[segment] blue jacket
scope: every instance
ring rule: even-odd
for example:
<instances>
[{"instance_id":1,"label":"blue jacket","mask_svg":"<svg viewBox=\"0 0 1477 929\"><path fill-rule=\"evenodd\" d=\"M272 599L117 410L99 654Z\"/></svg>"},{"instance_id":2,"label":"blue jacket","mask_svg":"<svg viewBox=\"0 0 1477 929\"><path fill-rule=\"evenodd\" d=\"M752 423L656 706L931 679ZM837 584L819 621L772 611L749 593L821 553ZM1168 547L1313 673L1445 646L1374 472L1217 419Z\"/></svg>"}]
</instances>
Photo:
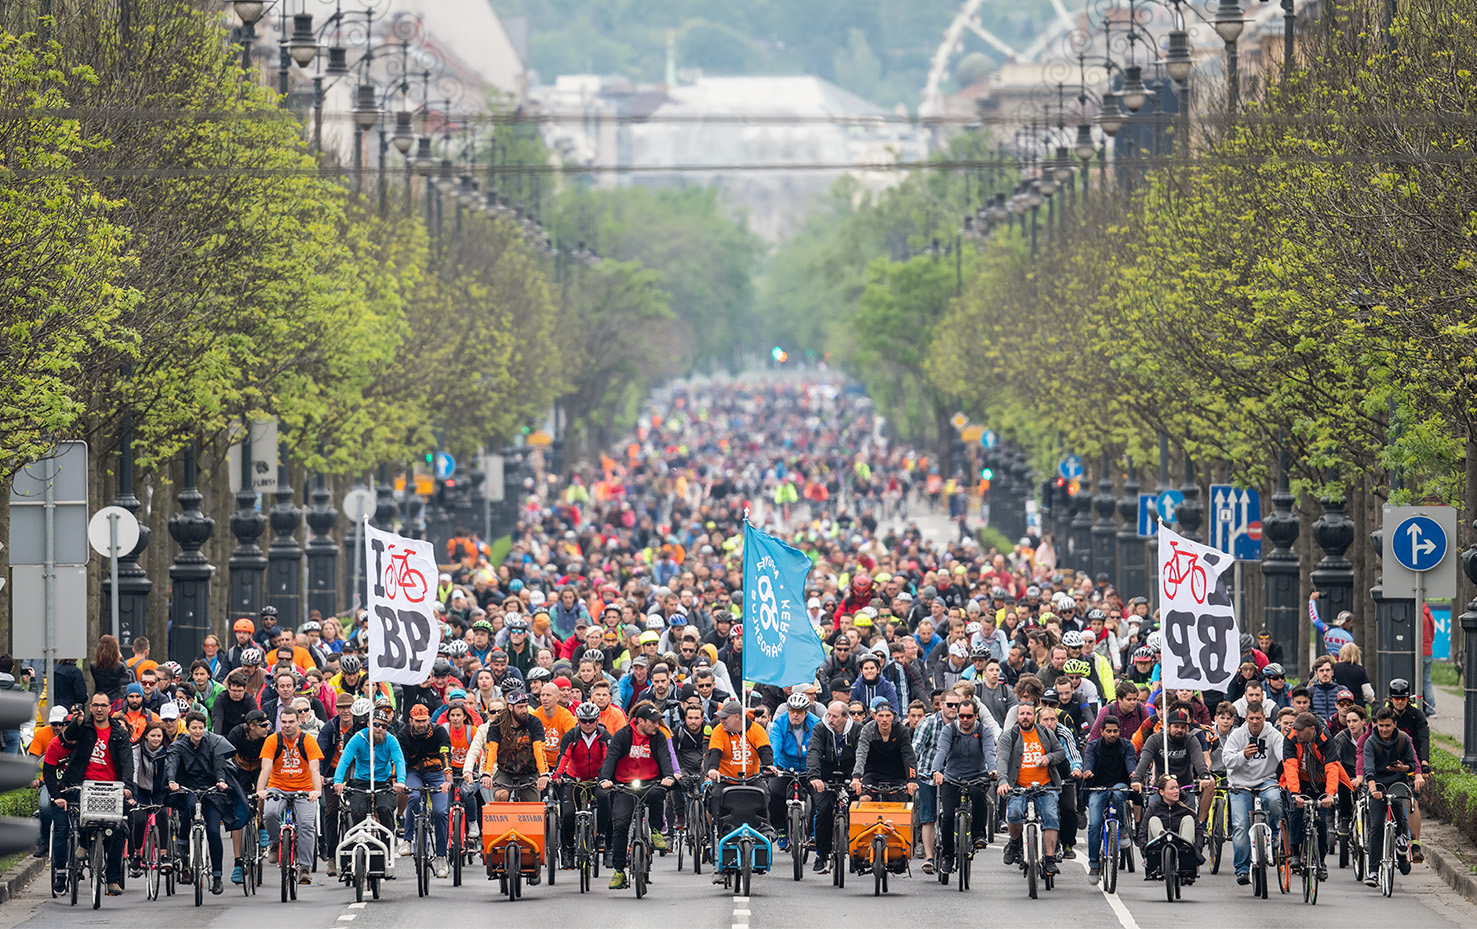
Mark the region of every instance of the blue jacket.
<instances>
[{"instance_id":1,"label":"blue jacket","mask_svg":"<svg viewBox=\"0 0 1477 929\"><path fill-rule=\"evenodd\" d=\"M377 784L388 783L392 778L396 783L404 784L406 779L406 762L400 743L393 733L387 733L383 742L374 746L374 779ZM345 746L335 772L334 780L336 784L345 783L351 766L357 779L367 780L370 755L370 729L362 729L351 738Z\"/></svg>"},{"instance_id":2,"label":"blue jacket","mask_svg":"<svg viewBox=\"0 0 1477 929\"><path fill-rule=\"evenodd\" d=\"M803 724L803 734L798 746L791 726L789 712L782 706L777 709L775 718L771 721L768 731L768 737L774 753L774 763L777 768L801 771L805 770L811 733L819 719L814 715L807 712Z\"/></svg>"},{"instance_id":3,"label":"blue jacket","mask_svg":"<svg viewBox=\"0 0 1477 929\"><path fill-rule=\"evenodd\" d=\"M1130 779L1137 765L1137 757L1130 738L1120 737L1114 745L1110 746L1101 738L1090 740L1087 744L1083 764L1083 770L1090 771L1097 775L1105 749L1111 751L1116 749L1121 756L1124 763L1124 770ZM1087 786L1100 787L1110 787L1116 785L1104 783L1088 783Z\"/></svg>"},{"instance_id":4,"label":"blue jacket","mask_svg":"<svg viewBox=\"0 0 1477 929\"><path fill-rule=\"evenodd\" d=\"M870 684L863 678L858 678L854 684L851 693L851 700L860 700L870 711L871 701L876 697L885 697L892 706L895 714L900 718L904 716L897 691L893 684L880 674L877 680Z\"/></svg>"},{"instance_id":5,"label":"blue jacket","mask_svg":"<svg viewBox=\"0 0 1477 929\"><path fill-rule=\"evenodd\" d=\"M1336 681L1330 681L1327 685L1314 681L1309 687L1312 712L1324 721L1332 719L1337 713L1337 693L1345 688Z\"/></svg>"}]
</instances>

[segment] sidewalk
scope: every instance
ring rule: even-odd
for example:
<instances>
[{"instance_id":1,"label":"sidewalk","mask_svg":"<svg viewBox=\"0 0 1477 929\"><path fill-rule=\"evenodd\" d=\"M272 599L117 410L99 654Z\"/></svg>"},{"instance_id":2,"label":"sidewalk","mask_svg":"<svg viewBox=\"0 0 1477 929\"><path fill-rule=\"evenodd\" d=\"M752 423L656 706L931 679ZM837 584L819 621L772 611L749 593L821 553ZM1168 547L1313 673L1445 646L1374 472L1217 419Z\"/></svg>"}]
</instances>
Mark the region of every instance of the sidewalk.
<instances>
[{"instance_id":1,"label":"sidewalk","mask_svg":"<svg viewBox=\"0 0 1477 929\"><path fill-rule=\"evenodd\" d=\"M1436 685L1437 714L1427 719L1432 732L1448 736L1456 741L1464 749L1464 706L1465 696L1462 690Z\"/></svg>"}]
</instances>

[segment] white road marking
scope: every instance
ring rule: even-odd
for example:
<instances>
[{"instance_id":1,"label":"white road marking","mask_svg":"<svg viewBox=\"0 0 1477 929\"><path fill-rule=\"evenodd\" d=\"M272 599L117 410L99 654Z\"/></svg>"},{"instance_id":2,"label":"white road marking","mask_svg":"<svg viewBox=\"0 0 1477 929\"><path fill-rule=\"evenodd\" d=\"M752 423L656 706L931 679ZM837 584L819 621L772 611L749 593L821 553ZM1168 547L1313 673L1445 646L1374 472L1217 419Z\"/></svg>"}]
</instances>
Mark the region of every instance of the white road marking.
<instances>
[{"instance_id":1,"label":"white road marking","mask_svg":"<svg viewBox=\"0 0 1477 929\"><path fill-rule=\"evenodd\" d=\"M356 914L343 914L338 917L338 921L352 921L356 918Z\"/></svg>"},{"instance_id":2,"label":"white road marking","mask_svg":"<svg viewBox=\"0 0 1477 929\"><path fill-rule=\"evenodd\" d=\"M366 902L356 902L348 905L350 909L361 909L367 907L368 903Z\"/></svg>"},{"instance_id":3,"label":"white road marking","mask_svg":"<svg viewBox=\"0 0 1477 929\"><path fill-rule=\"evenodd\" d=\"M1122 929L1141 929L1132 914L1116 893L1112 894L1107 893L1099 882L1096 887L1108 903L1117 918ZM1085 874L1090 870L1088 862L1083 858L1078 858L1077 862L1083 869Z\"/></svg>"}]
</instances>

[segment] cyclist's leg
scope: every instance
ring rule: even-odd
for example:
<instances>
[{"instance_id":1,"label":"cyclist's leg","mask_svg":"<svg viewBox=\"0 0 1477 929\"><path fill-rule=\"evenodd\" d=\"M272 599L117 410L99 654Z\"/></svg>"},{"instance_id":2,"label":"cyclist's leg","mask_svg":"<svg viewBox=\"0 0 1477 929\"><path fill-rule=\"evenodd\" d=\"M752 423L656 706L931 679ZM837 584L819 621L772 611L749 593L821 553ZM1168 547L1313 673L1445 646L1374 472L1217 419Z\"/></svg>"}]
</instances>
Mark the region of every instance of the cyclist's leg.
<instances>
[{"instance_id":1,"label":"cyclist's leg","mask_svg":"<svg viewBox=\"0 0 1477 929\"><path fill-rule=\"evenodd\" d=\"M836 810L836 795L834 791L827 790L813 794L813 806L815 817L815 853L822 858L829 857L833 852L833 844L834 818Z\"/></svg>"},{"instance_id":2,"label":"cyclist's leg","mask_svg":"<svg viewBox=\"0 0 1477 929\"><path fill-rule=\"evenodd\" d=\"M958 788L946 783L939 797L939 805L938 822L942 827L935 830L942 855L949 858L964 850L956 850L953 824L955 815L959 806ZM925 856L931 855L933 849L925 844Z\"/></svg>"},{"instance_id":3,"label":"cyclist's leg","mask_svg":"<svg viewBox=\"0 0 1477 929\"><path fill-rule=\"evenodd\" d=\"M436 789L431 798L435 831L435 854L439 857L445 857L447 849L448 820L450 797L447 793L443 793L440 789L446 782L445 772L428 772L424 778L426 785Z\"/></svg>"},{"instance_id":4,"label":"cyclist's leg","mask_svg":"<svg viewBox=\"0 0 1477 929\"><path fill-rule=\"evenodd\" d=\"M986 820L986 812L989 799L989 791L987 787L978 785L970 788L971 814L971 842L977 842L985 838L988 834L988 824ZM968 850L957 850L961 853Z\"/></svg>"},{"instance_id":5,"label":"cyclist's leg","mask_svg":"<svg viewBox=\"0 0 1477 929\"><path fill-rule=\"evenodd\" d=\"M1088 859L1090 868L1099 868L1101 863L1101 838L1106 809L1114 794L1104 791L1096 791L1088 793Z\"/></svg>"},{"instance_id":6,"label":"cyclist's leg","mask_svg":"<svg viewBox=\"0 0 1477 929\"><path fill-rule=\"evenodd\" d=\"M270 845L275 848L278 843L282 813L286 805L286 801L276 796L269 796L263 803L263 827L268 833Z\"/></svg>"},{"instance_id":7,"label":"cyclist's leg","mask_svg":"<svg viewBox=\"0 0 1477 929\"><path fill-rule=\"evenodd\" d=\"M1254 798L1249 793L1235 792L1229 795L1229 805L1231 813L1231 834L1233 849L1233 866L1236 875L1247 874L1250 870L1250 842L1249 831Z\"/></svg>"},{"instance_id":8,"label":"cyclist's leg","mask_svg":"<svg viewBox=\"0 0 1477 929\"><path fill-rule=\"evenodd\" d=\"M122 830L116 830L104 839L106 862L106 879L109 884L118 884L123 882L123 863L126 833Z\"/></svg>"},{"instance_id":9,"label":"cyclist's leg","mask_svg":"<svg viewBox=\"0 0 1477 929\"><path fill-rule=\"evenodd\" d=\"M635 799L630 795L622 792L613 794L611 799L613 819L612 848L614 866L615 870L624 870L626 866L628 850L626 838L628 834L635 807Z\"/></svg>"},{"instance_id":10,"label":"cyclist's leg","mask_svg":"<svg viewBox=\"0 0 1477 929\"><path fill-rule=\"evenodd\" d=\"M218 802L212 799L203 804L203 813L210 859L211 871L213 877L219 878L222 873L222 862L224 850L221 832L224 819L222 809Z\"/></svg>"},{"instance_id":11,"label":"cyclist's leg","mask_svg":"<svg viewBox=\"0 0 1477 929\"><path fill-rule=\"evenodd\" d=\"M922 845L925 858L931 858L935 844L938 814L938 791L931 781L920 778L914 803L920 828ZM951 828L946 821L943 828Z\"/></svg>"},{"instance_id":12,"label":"cyclist's leg","mask_svg":"<svg viewBox=\"0 0 1477 929\"><path fill-rule=\"evenodd\" d=\"M1048 858L1054 857L1056 851L1060 829L1059 802L1059 795L1054 792L1046 792L1039 795L1036 799L1037 808L1042 822L1043 853Z\"/></svg>"},{"instance_id":13,"label":"cyclist's leg","mask_svg":"<svg viewBox=\"0 0 1477 929\"><path fill-rule=\"evenodd\" d=\"M1368 801L1368 806L1371 825L1367 837L1371 866L1371 870L1376 870L1383 854L1386 808L1388 801L1386 797L1376 798L1371 794ZM1400 808L1403 804L1395 803L1396 809Z\"/></svg>"},{"instance_id":14,"label":"cyclist's leg","mask_svg":"<svg viewBox=\"0 0 1477 929\"><path fill-rule=\"evenodd\" d=\"M645 800L648 812L648 822L653 832L660 832L662 828L662 820L665 802L665 792L658 790L653 790L647 793Z\"/></svg>"},{"instance_id":15,"label":"cyclist's leg","mask_svg":"<svg viewBox=\"0 0 1477 929\"><path fill-rule=\"evenodd\" d=\"M406 776L407 800L402 821L402 835L405 841L410 842L414 839L414 823L421 802L421 798L418 790L425 782L420 772L413 770L408 770Z\"/></svg>"},{"instance_id":16,"label":"cyclist's leg","mask_svg":"<svg viewBox=\"0 0 1477 929\"><path fill-rule=\"evenodd\" d=\"M574 785L566 783L558 786L560 827L562 849L566 855L572 853L575 839L574 832L576 806Z\"/></svg>"},{"instance_id":17,"label":"cyclist's leg","mask_svg":"<svg viewBox=\"0 0 1477 929\"><path fill-rule=\"evenodd\" d=\"M1076 784L1064 781L1058 806L1060 821L1060 837L1063 847L1072 848L1077 844L1078 816L1076 805Z\"/></svg>"}]
</instances>

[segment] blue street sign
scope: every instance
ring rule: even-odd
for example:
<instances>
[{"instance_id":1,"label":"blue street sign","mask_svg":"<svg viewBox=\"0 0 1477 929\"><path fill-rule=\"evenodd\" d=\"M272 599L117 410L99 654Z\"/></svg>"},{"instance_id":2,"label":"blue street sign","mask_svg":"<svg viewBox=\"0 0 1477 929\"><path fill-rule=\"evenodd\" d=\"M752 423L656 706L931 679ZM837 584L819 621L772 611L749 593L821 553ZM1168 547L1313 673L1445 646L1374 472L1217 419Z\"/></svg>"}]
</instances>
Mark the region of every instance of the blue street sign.
<instances>
[{"instance_id":1,"label":"blue street sign","mask_svg":"<svg viewBox=\"0 0 1477 929\"><path fill-rule=\"evenodd\" d=\"M995 448L998 441L997 433L990 429L986 429L981 435L981 443L984 448L989 449Z\"/></svg>"},{"instance_id":2,"label":"blue street sign","mask_svg":"<svg viewBox=\"0 0 1477 929\"><path fill-rule=\"evenodd\" d=\"M434 458L435 475L437 479L444 480L450 477L455 473L456 465L455 460L451 454L446 452L437 452Z\"/></svg>"},{"instance_id":3,"label":"blue street sign","mask_svg":"<svg viewBox=\"0 0 1477 929\"><path fill-rule=\"evenodd\" d=\"M1149 493L1140 493L1139 497L1138 514L1138 535L1142 537L1151 537L1157 534L1157 521L1153 518L1156 510L1156 495Z\"/></svg>"},{"instance_id":4,"label":"blue street sign","mask_svg":"<svg viewBox=\"0 0 1477 929\"><path fill-rule=\"evenodd\" d=\"M1180 491L1171 489L1165 491L1158 496L1155 503L1156 509L1161 520L1166 523L1173 524L1176 520L1175 514L1177 509L1183 502L1183 495Z\"/></svg>"},{"instance_id":5,"label":"blue street sign","mask_svg":"<svg viewBox=\"0 0 1477 929\"><path fill-rule=\"evenodd\" d=\"M1425 572L1437 567L1446 556L1449 544L1445 530L1435 519L1424 515L1414 515L1400 522L1396 528L1394 539L1389 543L1397 561L1408 570L1416 572Z\"/></svg>"},{"instance_id":6,"label":"blue street sign","mask_svg":"<svg viewBox=\"0 0 1477 929\"><path fill-rule=\"evenodd\" d=\"M1257 490L1217 484L1210 487L1210 544L1215 548L1232 555L1236 561L1258 561L1261 557L1260 497Z\"/></svg>"},{"instance_id":7,"label":"blue street sign","mask_svg":"<svg viewBox=\"0 0 1477 929\"><path fill-rule=\"evenodd\" d=\"M1081 457L1073 453L1060 461L1058 468L1058 472L1061 477L1067 480L1074 480L1082 477L1084 473Z\"/></svg>"}]
</instances>

